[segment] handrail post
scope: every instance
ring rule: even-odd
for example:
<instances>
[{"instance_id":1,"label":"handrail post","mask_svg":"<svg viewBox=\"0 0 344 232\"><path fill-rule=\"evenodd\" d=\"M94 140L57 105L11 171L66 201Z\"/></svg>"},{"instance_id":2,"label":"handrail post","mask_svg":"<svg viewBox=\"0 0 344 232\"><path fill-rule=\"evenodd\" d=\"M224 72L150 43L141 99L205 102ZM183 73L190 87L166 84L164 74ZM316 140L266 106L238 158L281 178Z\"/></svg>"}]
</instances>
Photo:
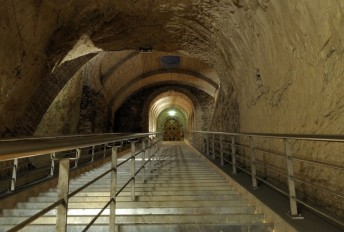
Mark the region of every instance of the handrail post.
<instances>
[{"instance_id":1,"label":"handrail post","mask_svg":"<svg viewBox=\"0 0 344 232\"><path fill-rule=\"evenodd\" d=\"M104 144L103 157L104 159L106 157L107 149L107 144Z\"/></svg>"},{"instance_id":2,"label":"handrail post","mask_svg":"<svg viewBox=\"0 0 344 232\"><path fill-rule=\"evenodd\" d=\"M191 136L192 136L191 140L194 147L195 147L195 133L194 132L190 132Z\"/></svg>"},{"instance_id":3,"label":"handrail post","mask_svg":"<svg viewBox=\"0 0 344 232\"><path fill-rule=\"evenodd\" d=\"M115 147L112 147L111 160L111 166L112 170L111 175L111 181L110 198L111 202L110 205L110 209L109 228L109 232L115 232L116 230L115 217L116 219L116 195L117 175L117 146L113 146Z\"/></svg>"},{"instance_id":4,"label":"handrail post","mask_svg":"<svg viewBox=\"0 0 344 232\"><path fill-rule=\"evenodd\" d=\"M210 149L209 147L210 145L209 140L209 136L207 133L206 138L206 153L208 157L210 155L209 151L210 153Z\"/></svg>"},{"instance_id":5,"label":"handrail post","mask_svg":"<svg viewBox=\"0 0 344 232\"><path fill-rule=\"evenodd\" d=\"M237 174L236 161L236 154L235 143L235 139L233 135L232 138L231 148L232 162L232 172L233 174Z\"/></svg>"},{"instance_id":6,"label":"handrail post","mask_svg":"<svg viewBox=\"0 0 344 232\"><path fill-rule=\"evenodd\" d=\"M259 189L257 182L257 180L256 175L257 177L256 168L255 160L254 149L254 144L252 136L249 137L250 150L250 154L251 168L252 185L252 188L255 189Z\"/></svg>"},{"instance_id":7,"label":"handrail post","mask_svg":"<svg viewBox=\"0 0 344 232\"><path fill-rule=\"evenodd\" d=\"M76 157L79 157L75 159L74 164L74 168L77 168L80 155L81 155L81 150L82 149L78 148L76 150L77 155L76 153Z\"/></svg>"},{"instance_id":8,"label":"handrail post","mask_svg":"<svg viewBox=\"0 0 344 232\"><path fill-rule=\"evenodd\" d=\"M51 176L53 176L55 171L55 160L56 154L57 153L53 152L50 154L51 160L50 175Z\"/></svg>"},{"instance_id":9,"label":"handrail post","mask_svg":"<svg viewBox=\"0 0 344 232\"><path fill-rule=\"evenodd\" d=\"M91 162L94 162L95 150L95 146L92 146L92 151Z\"/></svg>"},{"instance_id":10,"label":"handrail post","mask_svg":"<svg viewBox=\"0 0 344 232\"><path fill-rule=\"evenodd\" d=\"M158 142L157 144L156 159L156 175L159 175L161 163L162 158L161 145L161 141L160 139L156 142Z\"/></svg>"},{"instance_id":11,"label":"handrail post","mask_svg":"<svg viewBox=\"0 0 344 232\"><path fill-rule=\"evenodd\" d=\"M146 146L144 138L142 141L142 151L143 149L142 158L142 181L144 184L145 180L145 167L146 151Z\"/></svg>"},{"instance_id":12,"label":"handrail post","mask_svg":"<svg viewBox=\"0 0 344 232\"><path fill-rule=\"evenodd\" d=\"M63 204L59 205L57 208L57 212L56 217L57 215L56 224L56 231L59 232L65 232L67 228L67 220L68 204L69 182L69 178L70 160L68 159L61 159L59 165L59 169L58 188L57 186L58 192L58 200L64 200Z\"/></svg>"},{"instance_id":13,"label":"handrail post","mask_svg":"<svg viewBox=\"0 0 344 232\"><path fill-rule=\"evenodd\" d=\"M12 172L11 185L10 190L13 191L15 190L17 177L18 162L18 158L15 158L13 164Z\"/></svg>"},{"instance_id":14,"label":"handrail post","mask_svg":"<svg viewBox=\"0 0 344 232\"><path fill-rule=\"evenodd\" d=\"M131 151L132 155L131 164L131 179L132 177L131 184L131 200L134 201L135 201L135 169L136 171L135 164L135 141L132 141L131 144Z\"/></svg>"},{"instance_id":15,"label":"handrail post","mask_svg":"<svg viewBox=\"0 0 344 232\"><path fill-rule=\"evenodd\" d=\"M202 136L204 135L200 135L202 150L202 151L205 155L207 152L207 136L206 135Z\"/></svg>"},{"instance_id":16,"label":"handrail post","mask_svg":"<svg viewBox=\"0 0 344 232\"><path fill-rule=\"evenodd\" d=\"M220 135L220 161L221 165L224 165L224 152L223 141L223 137L224 136Z\"/></svg>"},{"instance_id":17,"label":"handrail post","mask_svg":"<svg viewBox=\"0 0 344 232\"><path fill-rule=\"evenodd\" d=\"M149 137L148 140L148 157L149 161L148 170L148 174L151 175L151 170L152 162L151 157L152 159L152 152L151 141Z\"/></svg>"},{"instance_id":18,"label":"handrail post","mask_svg":"<svg viewBox=\"0 0 344 232\"><path fill-rule=\"evenodd\" d=\"M286 140L288 139L284 139L285 150L287 167L288 179L289 196L290 206L290 215L292 219L303 219L303 217L298 213L297 206L297 201L295 200L296 196L295 183L293 177L294 175L292 157L292 151L290 143Z\"/></svg>"},{"instance_id":19,"label":"handrail post","mask_svg":"<svg viewBox=\"0 0 344 232\"><path fill-rule=\"evenodd\" d=\"M215 159L215 134L213 134L212 137L212 158Z\"/></svg>"}]
</instances>

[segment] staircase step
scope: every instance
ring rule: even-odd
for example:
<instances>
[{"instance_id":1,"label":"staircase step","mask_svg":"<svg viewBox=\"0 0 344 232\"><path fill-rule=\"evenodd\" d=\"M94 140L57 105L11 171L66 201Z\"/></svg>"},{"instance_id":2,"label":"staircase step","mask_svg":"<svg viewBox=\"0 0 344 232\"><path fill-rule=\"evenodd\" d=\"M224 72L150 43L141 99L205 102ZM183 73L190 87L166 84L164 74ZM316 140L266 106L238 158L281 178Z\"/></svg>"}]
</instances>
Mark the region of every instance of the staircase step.
<instances>
[{"instance_id":1,"label":"staircase step","mask_svg":"<svg viewBox=\"0 0 344 232\"><path fill-rule=\"evenodd\" d=\"M175 207L179 208L180 207L221 207L225 206L229 207L234 206L247 206L246 202L242 200L228 201L224 201L218 200L220 201L187 201L153 202L137 202L139 201L117 202L117 208L152 208L163 207L161 208ZM50 205L47 203L35 203L26 202L17 204L17 209L42 209ZM74 209L98 208L103 205L101 205L97 202L89 202L85 203L69 203L69 208Z\"/></svg>"},{"instance_id":2,"label":"staircase step","mask_svg":"<svg viewBox=\"0 0 344 232\"><path fill-rule=\"evenodd\" d=\"M136 186L135 191L141 192L146 191L183 191L181 190L196 191L202 190L205 188L201 186L180 186L178 187L158 187L154 188L150 187L137 187ZM206 188L209 190L231 190L233 189L229 186L207 186ZM85 191L91 192L104 191L109 191L110 188L86 188ZM55 192L58 190L54 189L50 189L49 191L51 192ZM129 191L130 187L130 185L126 187L125 190Z\"/></svg>"},{"instance_id":3,"label":"staircase step","mask_svg":"<svg viewBox=\"0 0 344 232\"><path fill-rule=\"evenodd\" d=\"M178 181L181 180L186 181L205 180L223 180L222 178L217 175L209 176L211 175L201 176L163 176L153 175L155 176L150 175L146 175L146 179L151 180L149 181L157 180L155 181L172 180ZM118 177L118 181L119 180L125 181L132 177L129 175L125 176L127 177ZM89 182L95 179L95 177L91 178L84 178L80 179L81 180L87 182ZM110 178L108 178L104 177L103 181L110 181ZM140 179L142 178L140 175L136 177ZM79 179L74 180L77 181L79 180Z\"/></svg>"},{"instance_id":4,"label":"staircase step","mask_svg":"<svg viewBox=\"0 0 344 232\"><path fill-rule=\"evenodd\" d=\"M233 194L237 194L237 192L233 190L219 190L207 191L209 190L201 191L167 191L163 192L159 190L152 192L140 192L136 191L135 194L137 196L165 196L172 195L170 196L177 195L181 196L184 195L206 195L204 196L211 195L216 195ZM109 191L99 192L91 192L83 191L75 195L78 196L110 196L110 192ZM42 193L38 196L50 196L57 197L57 193L55 192L44 192L46 193ZM131 192L129 191L124 191L119 194L119 196L131 196Z\"/></svg>"},{"instance_id":5,"label":"staircase step","mask_svg":"<svg viewBox=\"0 0 344 232\"><path fill-rule=\"evenodd\" d=\"M146 180L145 184L152 184L150 183L157 184L162 184L166 183L175 184L189 184L197 182L198 183L222 183L220 184L228 183L224 180L222 180L218 178L214 179L197 179L199 180L191 179L187 180L183 179L177 180L170 180L166 181L157 179L156 181L152 180ZM69 183L71 184L78 184L82 185L87 183L90 181L82 180L74 180ZM108 180L98 181L94 184L100 184L98 183L105 184L110 184L110 179L106 179ZM117 183L124 183L129 179L124 179L126 180L117 180ZM142 184L142 179L141 177L137 177L136 179L139 183L141 182Z\"/></svg>"},{"instance_id":6,"label":"staircase step","mask_svg":"<svg viewBox=\"0 0 344 232\"><path fill-rule=\"evenodd\" d=\"M213 224L209 224L203 223L201 224L164 224L156 225L158 224L148 225L120 225L118 232L162 232L160 231L169 232L206 232L210 231L241 232L245 231L254 232L273 232L273 225L271 224L262 223L242 225L233 225ZM53 225L30 225L25 228L25 232L40 232L55 231L56 227ZM96 224L89 228L87 232L109 232L109 225L100 225ZM84 229L86 225L81 226L79 225L67 225L67 231L80 232ZM4 225L0 230L0 232L4 232L14 226Z\"/></svg>"},{"instance_id":7,"label":"staircase step","mask_svg":"<svg viewBox=\"0 0 344 232\"><path fill-rule=\"evenodd\" d=\"M162 232L160 231L169 232L205 232L212 231L241 232L245 231L254 232L273 232L273 225L269 224L262 224L236 225L230 225L212 224L202 223L200 224L178 224L150 225L121 225L119 228L119 232ZM97 228L100 232L101 230Z\"/></svg>"},{"instance_id":8,"label":"staircase step","mask_svg":"<svg viewBox=\"0 0 344 232\"><path fill-rule=\"evenodd\" d=\"M116 216L116 223L119 224L172 224L176 223L180 224L185 223L197 223L200 224L207 223L234 224L236 225L241 224L252 224L261 223L263 220L263 214L222 214L220 215L144 215ZM94 218L91 216L71 216L67 218L68 224L87 224ZM15 225L25 220L27 217L4 217L0 218L0 225L6 225L13 224ZM39 218L30 224L56 224L56 217L52 216L46 216ZM95 223L100 224L109 224L109 216L100 216Z\"/></svg>"},{"instance_id":9,"label":"staircase step","mask_svg":"<svg viewBox=\"0 0 344 232\"><path fill-rule=\"evenodd\" d=\"M247 206L240 206L235 207L207 207L185 208L144 208L130 209L126 209L116 208L116 215L135 215L158 214L156 215L165 214L171 214L176 215L181 214L186 215L203 214L201 215L210 214L242 214L247 213L251 214L254 213L254 208ZM8 210L3 210L3 216L11 217L14 216L29 216L39 212L39 210L35 209L23 209L19 210L13 209ZM95 216L99 213L101 209L97 207L97 209L68 209L68 215L72 215L76 216L81 215L91 215ZM56 210L52 210L44 215L48 216L56 215ZM109 215L109 209L105 209L102 215Z\"/></svg>"},{"instance_id":10,"label":"staircase step","mask_svg":"<svg viewBox=\"0 0 344 232\"><path fill-rule=\"evenodd\" d=\"M219 195L197 196L177 196L179 195L171 196L136 196L136 201L144 202L163 201L189 201L212 200L237 200L242 199L241 195L237 194L234 194L230 195L223 195L219 196ZM102 202L106 203L110 200L109 197L102 197L98 196L90 197L81 196L76 196L69 199L70 204L71 203L82 202ZM48 202L52 203L56 201L56 197L35 197L33 198L29 198L29 202L39 202L43 203L45 202L50 203ZM129 196L118 196L116 199L117 202L124 201L131 201L131 197Z\"/></svg>"},{"instance_id":11,"label":"staircase step","mask_svg":"<svg viewBox=\"0 0 344 232\"><path fill-rule=\"evenodd\" d=\"M182 187L203 187L218 186L222 186L227 183L223 182L222 183L217 182L213 183L214 182L202 182L200 183L195 181L194 183L168 183L170 182L162 183L142 183L142 181L137 180L135 184L135 187L140 188L144 188L146 187L151 188L170 187L177 187L175 188ZM111 184L109 184L96 183L86 188L110 188ZM72 184L71 186L70 184L70 189L76 189L81 187L84 185L78 184ZM126 183L118 183L118 187L122 186Z\"/></svg>"}]
</instances>

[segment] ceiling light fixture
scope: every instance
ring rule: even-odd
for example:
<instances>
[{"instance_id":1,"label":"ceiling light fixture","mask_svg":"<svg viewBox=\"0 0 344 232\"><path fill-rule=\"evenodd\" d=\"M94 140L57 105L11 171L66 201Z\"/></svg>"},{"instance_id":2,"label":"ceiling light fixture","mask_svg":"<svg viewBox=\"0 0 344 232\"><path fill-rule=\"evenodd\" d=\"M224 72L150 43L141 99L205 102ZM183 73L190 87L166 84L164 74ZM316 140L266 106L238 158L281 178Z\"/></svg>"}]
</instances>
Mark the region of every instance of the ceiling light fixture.
<instances>
[{"instance_id":1,"label":"ceiling light fixture","mask_svg":"<svg viewBox=\"0 0 344 232\"><path fill-rule=\"evenodd\" d=\"M172 110L168 111L169 116L173 116L172 117L176 115L176 111L175 110Z\"/></svg>"}]
</instances>

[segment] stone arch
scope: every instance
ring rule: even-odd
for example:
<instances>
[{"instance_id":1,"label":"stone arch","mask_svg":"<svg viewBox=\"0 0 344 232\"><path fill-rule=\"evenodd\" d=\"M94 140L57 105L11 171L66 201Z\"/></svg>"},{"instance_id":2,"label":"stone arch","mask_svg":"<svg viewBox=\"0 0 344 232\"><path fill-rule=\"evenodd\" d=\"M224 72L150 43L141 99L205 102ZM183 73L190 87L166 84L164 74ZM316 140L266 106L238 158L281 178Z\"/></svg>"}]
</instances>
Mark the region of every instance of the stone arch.
<instances>
[{"instance_id":1,"label":"stone arch","mask_svg":"<svg viewBox=\"0 0 344 232\"><path fill-rule=\"evenodd\" d=\"M117 62L112 66L109 69L105 74L100 77L100 80L101 82L103 86L106 82L120 66L124 65L126 62L137 56L137 55L141 53L138 51L133 51L128 55L123 58Z\"/></svg>"},{"instance_id":2,"label":"stone arch","mask_svg":"<svg viewBox=\"0 0 344 232\"><path fill-rule=\"evenodd\" d=\"M91 53L86 55L85 55L65 62L55 69L40 85L37 89L32 98L31 104L27 106L23 114L16 122L16 126L10 130L3 133L2 136L23 136L32 135L39 124L45 113L53 101L61 90L66 84L82 66L98 54L99 53Z\"/></svg>"},{"instance_id":3,"label":"stone arch","mask_svg":"<svg viewBox=\"0 0 344 232\"><path fill-rule=\"evenodd\" d=\"M189 73L172 73L163 71L165 72L151 72L140 75L127 83L118 91L113 95L110 101L110 106L113 110L114 113L118 108L131 94L135 92L143 86L147 86L164 83L165 84L171 83L174 84L180 84L188 86L192 86L205 92L212 97L215 93L217 88L217 84L203 79L198 78L198 76L192 75Z\"/></svg>"},{"instance_id":4,"label":"stone arch","mask_svg":"<svg viewBox=\"0 0 344 232\"><path fill-rule=\"evenodd\" d=\"M145 128L149 128L149 123L148 125L149 119L149 106L155 97L166 91L173 90L182 93L190 98L190 99L193 103L195 107L195 113L201 112L201 106L199 101L195 95L185 88L182 87L184 86L164 86L166 87L162 87L152 93L147 99L144 104L142 115L143 119L143 127Z\"/></svg>"},{"instance_id":5,"label":"stone arch","mask_svg":"<svg viewBox=\"0 0 344 232\"><path fill-rule=\"evenodd\" d=\"M169 108L177 108L185 115L186 123L188 123L189 124L190 120L191 116L194 114L195 110L195 106L190 98L182 93L175 91L166 91L156 96L151 102L149 106L149 131L154 131L158 128L157 127L156 123L159 116L163 111ZM189 130L192 126L188 125Z\"/></svg>"}]
</instances>

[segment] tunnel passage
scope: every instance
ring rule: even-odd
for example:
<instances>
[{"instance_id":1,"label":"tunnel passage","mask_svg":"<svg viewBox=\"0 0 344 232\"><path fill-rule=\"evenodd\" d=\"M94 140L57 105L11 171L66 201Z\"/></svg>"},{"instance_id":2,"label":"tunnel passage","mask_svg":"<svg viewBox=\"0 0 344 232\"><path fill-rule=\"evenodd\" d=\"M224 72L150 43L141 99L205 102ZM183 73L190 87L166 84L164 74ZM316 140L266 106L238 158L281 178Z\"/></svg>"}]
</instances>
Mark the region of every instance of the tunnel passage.
<instances>
[{"instance_id":1,"label":"tunnel passage","mask_svg":"<svg viewBox=\"0 0 344 232\"><path fill-rule=\"evenodd\" d=\"M182 111L185 111L186 102L188 102L188 114L184 113L185 117L184 121L187 122L185 129L191 128L200 129L205 129L210 119L211 114L210 107L214 103L214 99L206 93L198 89L193 87L174 84L170 84L166 85L158 85L145 88L129 97L125 103L116 111L114 118L114 131L126 131L145 132L157 130L162 130L162 126L158 127L158 118L164 110L171 108L178 108ZM182 102L178 102L178 98L175 98L177 93L182 96L184 100Z\"/></svg>"},{"instance_id":2,"label":"tunnel passage","mask_svg":"<svg viewBox=\"0 0 344 232\"><path fill-rule=\"evenodd\" d=\"M342 134L344 130L343 51L343 14L344 2L339 0L290 1L262 0L197 1L193 0L157 1L140 0L136 1L74 1L5 1L0 9L1 24L0 83L0 136L64 135L69 134L111 132L115 130L149 131L149 100L133 100L148 87L153 92L169 86L177 87L185 92L203 91L201 95L194 94L199 101L192 122L193 129L209 129L218 131L243 132ZM87 37L96 46L96 54L81 54L83 49L75 51L81 56L72 56L72 60L64 59L81 38ZM299 170L311 179L323 172L325 183L335 189L342 181L342 177L332 175L320 169L311 171L302 166ZM321 196L313 191L308 191L323 208L332 205L331 197ZM342 162L342 155L329 155L318 152L322 162ZM300 146L301 156L319 157L313 150L320 150L309 146ZM165 60L169 67L161 64L161 56L180 57ZM58 69L61 60L68 60L65 64ZM343 211L332 206L334 212ZM76 64L68 68L68 62Z\"/></svg>"}]
</instances>

